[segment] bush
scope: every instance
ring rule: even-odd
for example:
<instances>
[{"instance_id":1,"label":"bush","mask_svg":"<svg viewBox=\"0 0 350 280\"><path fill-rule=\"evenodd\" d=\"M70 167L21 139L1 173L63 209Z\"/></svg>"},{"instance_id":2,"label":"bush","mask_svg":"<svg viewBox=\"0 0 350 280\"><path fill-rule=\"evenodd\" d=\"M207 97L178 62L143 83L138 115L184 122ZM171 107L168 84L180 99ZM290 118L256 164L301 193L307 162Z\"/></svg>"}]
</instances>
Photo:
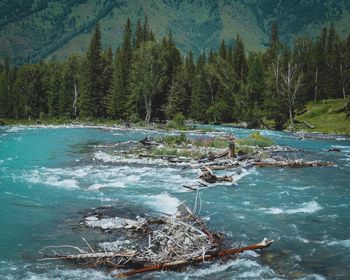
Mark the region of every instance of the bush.
<instances>
[{"instance_id":1,"label":"bush","mask_svg":"<svg viewBox=\"0 0 350 280\"><path fill-rule=\"evenodd\" d=\"M187 130L187 128L185 124L185 118L182 113L177 113L173 119L167 124L167 128L174 129L183 130Z\"/></svg>"},{"instance_id":2,"label":"bush","mask_svg":"<svg viewBox=\"0 0 350 280\"><path fill-rule=\"evenodd\" d=\"M185 133L181 133L180 135L172 136L166 136L164 139L164 141L167 143L165 144L172 145L186 143L188 143L188 141L186 137Z\"/></svg>"},{"instance_id":3,"label":"bush","mask_svg":"<svg viewBox=\"0 0 350 280\"><path fill-rule=\"evenodd\" d=\"M265 137L260 134L260 132L255 132L257 133L253 133L247 138L242 139L238 140L238 144L244 146L242 145L249 146L268 147L275 143L272 139Z\"/></svg>"}]
</instances>

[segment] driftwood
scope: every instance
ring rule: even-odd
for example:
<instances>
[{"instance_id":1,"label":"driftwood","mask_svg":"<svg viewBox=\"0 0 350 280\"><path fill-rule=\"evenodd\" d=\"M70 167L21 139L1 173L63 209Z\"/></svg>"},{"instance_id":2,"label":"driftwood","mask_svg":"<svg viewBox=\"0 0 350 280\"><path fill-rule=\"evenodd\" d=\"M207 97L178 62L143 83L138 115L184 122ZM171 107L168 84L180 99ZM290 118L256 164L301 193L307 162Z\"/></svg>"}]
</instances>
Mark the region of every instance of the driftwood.
<instances>
[{"instance_id":1,"label":"driftwood","mask_svg":"<svg viewBox=\"0 0 350 280\"><path fill-rule=\"evenodd\" d=\"M208 155L208 159L210 160L214 160L229 156L230 152L229 148L228 148L223 151L218 153L209 152Z\"/></svg>"},{"instance_id":2,"label":"driftwood","mask_svg":"<svg viewBox=\"0 0 350 280\"><path fill-rule=\"evenodd\" d=\"M83 238L88 247L90 252L88 252L78 247L70 245L52 246L46 247L39 251L45 258L40 260L69 260L84 264L88 264L92 267L103 265L112 267L112 271L118 269L130 270L129 271L121 273L117 277L125 277L150 271L181 268L182 266L189 265L220 258L227 255L234 255L249 250L263 249L269 246L274 241L264 239L262 242L245 247L221 250L222 242L222 235L210 231L206 226L204 222L196 213L200 213L201 209L201 203L200 194L198 191L193 210L189 209L185 204L179 204L176 215L171 217L153 218L147 220L142 224L145 230L137 233L141 236L138 249L133 250L121 249L119 250L109 251L110 247L104 248L104 251L95 251L91 245ZM134 230L124 227L123 230Z\"/></svg>"},{"instance_id":3,"label":"driftwood","mask_svg":"<svg viewBox=\"0 0 350 280\"><path fill-rule=\"evenodd\" d=\"M254 250L258 250L266 248L270 246L273 242L273 240L267 240L265 237L262 242L239 248L221 250L214 254L207 254L197 257L193 259L188 259L167 263L163 263L155 265L144 266L143 268L132 270L128 272L122 273L117 275L117 277L121 277L123 278L131 276L137 274L153 271L173 269L177 268L181 266L203 262L215 259L216 258L220 258L229 255L235 255L241 253L245 251Z\"/></svg>"},{"instance_id":4,"label":"driftwood","mask_svg":"<svg viewBox=\"0 0 350 280\"><path fill-rule=\"evenodd\" d=\"M146 137L138 142L142 143L145 146L157 146L161 143L156 142L158 141L153 141L152 138L148 137Z\"/></svg>"},{"instance_id":5,"label":"driftwood","mask_svg":"<svg viewBox=\"0 0 350 280\"><path fill-rule=\"evenodd\" d=\"M331 162L310 161L294 160L285 160L279 161L275 160L271 160L269 161L265 161L255 162L254 165L260 167L289 167L293 168L308 167L323 167L334 166L335 164Z\"/></svg>"},{"instance_id":6,"label":"driftwood","mask_svg":"<svg viewBox=\"0 0 350 280\"><path fill-rule=\"evenodd\" d=\"M212 170L208 166L204 166L202 169L203 173L199 176L199 178L210 184L218 182L231 182L233 181L233 177L231 176L218 176L213 174Z\"/></svg>"},{"instance_id":7,"label":"driftwood","mask_svg":"<svg viewBox=\"0 0 350 280\"><path fill-rule=\"evenodd\" d=\"M41 261L43 260L64 259L76 260L97 259L104 258L125 257L131 257L135 255L136 251L122 251L120 252L103 252L91 253L73 254L61 255L56 257L50 256L49 257L40 259ZM60 249L62 249L67 246L49 246L40 250L39 253L41 253L45 250L48 249L52 249L60 247Z\"/></svg>"}]
</instances>

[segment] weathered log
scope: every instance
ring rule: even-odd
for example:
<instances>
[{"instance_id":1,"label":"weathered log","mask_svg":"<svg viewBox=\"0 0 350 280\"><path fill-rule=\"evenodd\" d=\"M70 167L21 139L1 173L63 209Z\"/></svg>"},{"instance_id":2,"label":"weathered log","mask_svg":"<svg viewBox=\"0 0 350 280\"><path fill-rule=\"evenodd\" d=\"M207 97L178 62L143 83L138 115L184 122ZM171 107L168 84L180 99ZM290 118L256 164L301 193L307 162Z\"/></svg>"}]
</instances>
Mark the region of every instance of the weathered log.
<instances>
[{"instance_id":1,"label":"weathered log","mask_svg":"<svg viewBox=\"0 0 350 280\"><path fill-rule=\"evenodd\" d=\"M186 265L203 262L217 258L223 257L229 255L235 255L241 253L245 251L254 250L258 250L266 248L270 246L273 242L273 240L267 240L265 237L262 242L250 245L245 247L229 249L225 249L213 254L207 254L190 259L186 259L167 263L163 263L154 265L147 265L142 268L133 270L123 273L118 274L117 277L125 278L134 275L147 272L154 271L171 269L175 269L181 266Z\"/></svg>"},{"instance_id":2,"label":"weathered log","mask_svg":"<svg viewBox=\"0 0 350 280\"><path fill-rule=\"evenodd\" d=\"M305 121L302 122L309 128L312 129L316 128L315 127L315 125L313 125Z\"/></svg>"},{"instance_id":3,"label":"weathered log","mask_svg":"<svg viewBox=\"0 0 350 280\"><path fill-rule=\"evenodd\" d=\"M211 184L213 183L225 181L226 182L232 182L233 180L232 176L220 176L214 175L212 171L208 166L204 166L203 169L203 174L200 175L199 178Z\"/></svg>"},{"instance_id":4,"label":"weathered log","mask_svg":"<svg viewBox=\"0 0 350 280\"><path fill-rule=\"evenodd\" d=\"M228 156L230 151L228 150L230 149L225 149L224 151L217 153L209 152L208 154L208 158L209 160L213 160L221 158L226 157Z\"/></svg>"},{"instance_id":5,"label":"weathered log","mask_svg":"<svg viewBox=\"0 0 350 280\"><path fill-rule=\"evenodd\" d=\"M254 165L260 167L289 167L293 168L310 167L327 167L336 165L332 162L309 161L307 161L293 160L291 161L267 161L255 162Z\"/></svg>"},{"instance_id":6,"label":"weathered log","mask_svg":"<svg viewBox=\"0 0 350 280\"><path fill-rule=\"evenodd\" d=\"M92 253L72 254L62 255L40 259L40 261L46 260L61 259L79 260L94 259L104 258L123 257L128 257L128 258L133 256L137 253L136 252L135 250L131 251L113 252L102 252Z\"/></svg>"},{"instance_id":7,"label":"weathered log","mask_svg":"<svg viewBox=\"0 0 350 280\"><path fill-rule=\"evenodd\" d=\"M154 141L152 141L152 139L148 137L146 137L138 142L142 143L145 146L158 146L159 144L158 142Z\"/></svg>"}]
</instances>

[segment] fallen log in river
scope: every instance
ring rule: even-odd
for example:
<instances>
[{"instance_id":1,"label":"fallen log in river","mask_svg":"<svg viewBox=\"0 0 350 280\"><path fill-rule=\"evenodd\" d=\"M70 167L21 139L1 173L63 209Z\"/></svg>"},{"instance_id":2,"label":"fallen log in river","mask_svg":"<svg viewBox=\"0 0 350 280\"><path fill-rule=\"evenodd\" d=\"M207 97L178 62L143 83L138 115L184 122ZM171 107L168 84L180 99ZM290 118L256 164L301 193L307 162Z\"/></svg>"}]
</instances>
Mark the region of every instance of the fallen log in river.
<instances>
[{"instance_id":1,"label":"fallen log in river","mask_svg":"<svg viewBox=\"0 0 350 280\"><path fill-rule=\"evenodd\" d=\"M310 167L324 167L335 166L335 164L331 162L312 161L294 160L268 160L264 161L259 161L254 163L255 166L262 167L289 167L293 168Z\"/></svg>"},{"instance_id":2,"label":"fallen log in river","mask_svg":"<svg viewBox=\"0 0 350 280\"><path fill-rule=\"evenodd\" d=\"M177 268L181 266L193 264L207 261L226 256L235 255L246 251L253 250L259 250L264 249L270 246L273 242L273 240L267 240L265 237L262 242L243 247L239 248L229 249L224 249L214 254L210 254L199 256L195 258L191 259L186 259L178 261L167 263L163 263L155 265L145 266L145 267L133 270L123 273L119 274L118 277L126 277L146 272L161 270L167 270Z\"/></svg>"},{"instance_id":3,"label":"fallen log in river","mask_svg":"<svg viewBox=\"0 0 350 280\"><path fill-rule=\"evenodd\" d=\"M206 226L204 222L195 212L201 212L200 193L197 193L196 201L193 211L182 203L178 207L176 215L150 219L139 218L135 221L118 217L105 219L92 218L91 216L85 218L85 225L94 228L98 227L104 230L124 231L122 240L108 243L129 244L133 243L137 246L131 247L127 245L115 246L104 246L97 249L83 238L89 249L82 249L73 245L48 246L38 251L46 257L40 260L71 260L90 267L103 266L109 266L113 273L117 272L116 277L126 277L147 272L161 270L177 270L189 265L193 265L206 261L213 261L223 257L234 256L248 250L260 250L269 247L274 241L265 239L261 242L247 246L224 249L224 236L219 233L211 232ZM123 269L123 272L118 273L118 269ZM108 227L104 227L104 223L108 223ZM130 224L138 226L129 227Z\"/></svg>"}]
</instances>

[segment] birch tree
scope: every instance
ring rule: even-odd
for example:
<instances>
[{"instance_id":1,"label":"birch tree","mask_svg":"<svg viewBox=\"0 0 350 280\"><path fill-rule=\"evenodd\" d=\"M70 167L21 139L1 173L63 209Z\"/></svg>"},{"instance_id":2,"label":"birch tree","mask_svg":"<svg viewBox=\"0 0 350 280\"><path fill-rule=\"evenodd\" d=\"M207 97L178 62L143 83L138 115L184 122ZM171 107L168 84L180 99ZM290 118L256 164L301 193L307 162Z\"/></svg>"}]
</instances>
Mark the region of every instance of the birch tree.
<instances>
[{"instance_id":1,"label":"birch tree","mask_svg":"<svg viewBox=\"0 0 350 280\"><path fill-rule=\"evenodd\" d=\"M153 41L149 41L142 44L140 48L135 51L131 72L131 86L132 98L136 100L142 100L146 114L144 119L146 123L150 122L152 116L154 99L157 94L161 91L165 78L165 73L164 52L160 44Z\"/></svg>"}]
</instances>

